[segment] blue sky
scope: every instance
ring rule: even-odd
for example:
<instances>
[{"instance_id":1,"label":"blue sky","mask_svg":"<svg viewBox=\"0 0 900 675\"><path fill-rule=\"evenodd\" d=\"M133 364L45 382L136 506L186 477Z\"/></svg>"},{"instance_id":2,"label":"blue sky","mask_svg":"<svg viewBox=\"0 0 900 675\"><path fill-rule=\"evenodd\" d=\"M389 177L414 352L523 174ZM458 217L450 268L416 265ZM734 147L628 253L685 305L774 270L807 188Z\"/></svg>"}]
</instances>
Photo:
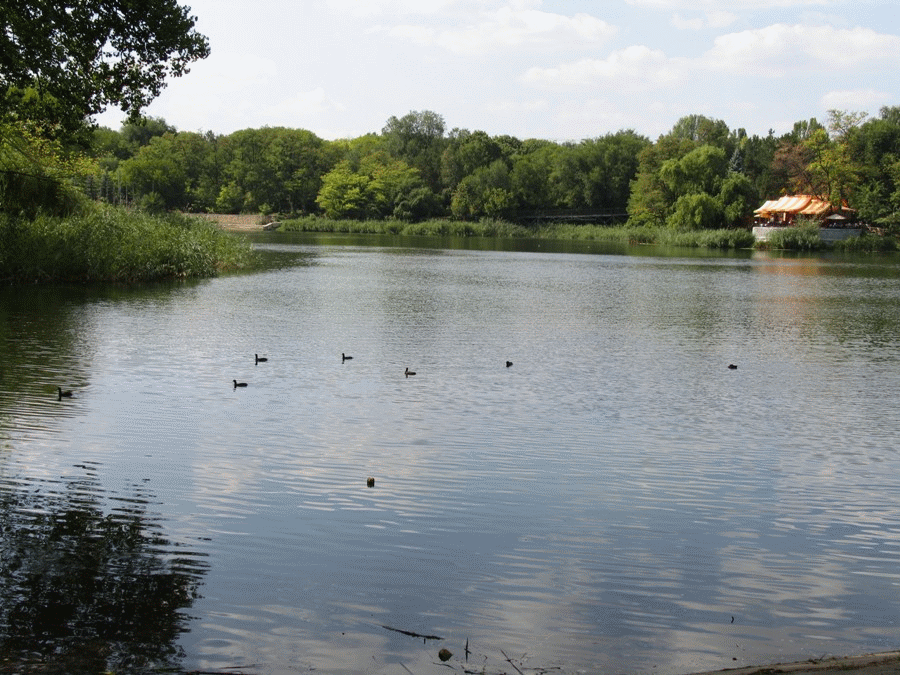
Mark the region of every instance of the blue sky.
<instances>
[{"instance_id":1,"label":"blue sky","mask_svg":"<svg viewBox=\"0 0 900 675\"><path fill-rule=\"evenodd\" d=\"M188 0L200 31L209 37L212 55L170 84L146 112L163 118L180 130L230 133L238 129L280 126L307 129L328 140L379 132L391 115L401 116L412 110L433 110L444 117L448 131L456 127L527 138L579 140L630 128L655 140L685 114L703 114L754 134L786 133L798 119L825 119L830 108L877 113L882 105L900 105L900 1L891 0L256 0ZM117 129L122 114L110 110L96 120Z\"/></svg>"}]
</instances>

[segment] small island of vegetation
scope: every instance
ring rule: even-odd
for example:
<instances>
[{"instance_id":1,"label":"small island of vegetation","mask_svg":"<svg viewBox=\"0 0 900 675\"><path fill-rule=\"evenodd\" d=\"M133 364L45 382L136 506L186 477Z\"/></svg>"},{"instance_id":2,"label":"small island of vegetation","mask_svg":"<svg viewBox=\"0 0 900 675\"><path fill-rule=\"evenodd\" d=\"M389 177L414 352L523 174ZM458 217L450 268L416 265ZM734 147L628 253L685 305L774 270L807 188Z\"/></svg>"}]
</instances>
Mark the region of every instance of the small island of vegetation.
<instances>
[{"instance_id":1,"label":"small island of vegetation","mask_svg":"<svg viewBox=\"0 0 900 675\"><path fill-rule=\"evenodd\" d=\"M328 142L309 130L280 127L241 130L227 135L179 131L162 119L141 117L141 108L159 92L165 76L184 73L188 63L209 53L205 38L193 31L193 18L173 0L167 0L154 39L166 49L145 54L150 23L135 20L121 37L122 24L111 21L105 34L87 26L54 24L53 2L42 0L52 31L65 32L75 53L62 57L45 47L46 33L31 32L26 16L13 23L20 51L0 73L0 277L7 280L136 280L209 275L248 264L250 247L245 241L183 214L260 214L279 221L283 230L596 240L731 249L757 247L809 250L825 246L812 219L778 232L758 243L751 231L754 210L766 200L788 194L804 194L849 209L863 234L832 246L867 251L897 250L900 221L900 106L883 106L878 116L831 109L824 124L813 118L796 122L790 132L757 136L702 115L687 115L654 141L628 128L575 142L526 139L446 126L441 114L419 110L388 119L380 132ZM130 116L119 130L93 126L91 118L108 103L120 104ZM112 37L120 38L121 54L108 64L102 48ZM90 0L100 19L118 6L114 0ZM115 70L127 62L158 64L144 71ZM72 63L91 63L94 69L72 69Z\"/></svg>"}]
</instances>

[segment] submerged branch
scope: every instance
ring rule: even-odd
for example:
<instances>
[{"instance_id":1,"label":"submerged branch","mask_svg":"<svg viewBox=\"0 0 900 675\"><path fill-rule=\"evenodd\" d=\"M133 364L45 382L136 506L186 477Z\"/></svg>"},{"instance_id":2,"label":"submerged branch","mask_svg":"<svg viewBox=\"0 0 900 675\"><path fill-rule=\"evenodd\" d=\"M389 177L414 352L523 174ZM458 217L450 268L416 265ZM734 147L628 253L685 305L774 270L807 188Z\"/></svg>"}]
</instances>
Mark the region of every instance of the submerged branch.
<instances>
[{"instance_id":1,"label":"submerged branch","mask_svg":"<svg viewBox=\"0 0 900 675\"><path fill-rule=\"evenodd\" d=\"M382 625L382 627L388 630L396 632L413 637L420 638L427 640L443 640L443 638L439 636L431 635L426 635L414 632L396 628L386 625Z\"/></svg>"}]
</instances>

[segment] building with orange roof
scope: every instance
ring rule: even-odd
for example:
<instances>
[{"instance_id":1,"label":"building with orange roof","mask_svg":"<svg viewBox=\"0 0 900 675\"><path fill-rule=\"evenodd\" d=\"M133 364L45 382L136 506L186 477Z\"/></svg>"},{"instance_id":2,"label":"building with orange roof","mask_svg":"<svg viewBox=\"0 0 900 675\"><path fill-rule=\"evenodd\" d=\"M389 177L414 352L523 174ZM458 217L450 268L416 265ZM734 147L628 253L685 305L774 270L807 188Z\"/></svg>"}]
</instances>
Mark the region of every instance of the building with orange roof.
<instances>
[{"instance_id":1,"label":"building with orange roof","mask_svg":"<svg viewBox=\"0 0 900 675\"><path fill-rule=\"evenodd\" d=\"M845 202L838 208L829 202L810 195L793 195L782 197L776 200L769 200L754 211L754 218L757 225L766 226L791 226L795 224L798 218L802 216L814 221L818 221L821 226L841 227L855 221L855 211L849 208Z\"/></svg>"}]
</instances>

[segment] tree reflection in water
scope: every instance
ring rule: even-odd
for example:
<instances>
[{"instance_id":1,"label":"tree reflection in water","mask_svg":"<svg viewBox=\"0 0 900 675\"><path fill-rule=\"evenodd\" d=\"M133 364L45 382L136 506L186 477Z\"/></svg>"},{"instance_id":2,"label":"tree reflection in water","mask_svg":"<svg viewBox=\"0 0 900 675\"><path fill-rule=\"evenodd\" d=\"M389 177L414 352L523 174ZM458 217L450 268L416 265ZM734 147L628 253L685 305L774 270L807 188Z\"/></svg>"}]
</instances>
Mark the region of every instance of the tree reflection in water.
<instances>
[{"instance_id":1,"label":"tree reflection in water","mask_svg":"<svg viewBox=\"0 0 900 675\"><path fill-rule=\"evenodd\" d=\"M82 466L88 476L54 484L26 485L21 481L0 479L0 671L12 666L18 670L69 673L177 669L183 653L176 641L190 618L181 611L192 605L207 567L200 554L179 549L161 535L161 526L148 511L148 493L138 486L127 500L119 498L111 513L104 513L101 491L90 466Z\"/></svg>"}]
</instances>

